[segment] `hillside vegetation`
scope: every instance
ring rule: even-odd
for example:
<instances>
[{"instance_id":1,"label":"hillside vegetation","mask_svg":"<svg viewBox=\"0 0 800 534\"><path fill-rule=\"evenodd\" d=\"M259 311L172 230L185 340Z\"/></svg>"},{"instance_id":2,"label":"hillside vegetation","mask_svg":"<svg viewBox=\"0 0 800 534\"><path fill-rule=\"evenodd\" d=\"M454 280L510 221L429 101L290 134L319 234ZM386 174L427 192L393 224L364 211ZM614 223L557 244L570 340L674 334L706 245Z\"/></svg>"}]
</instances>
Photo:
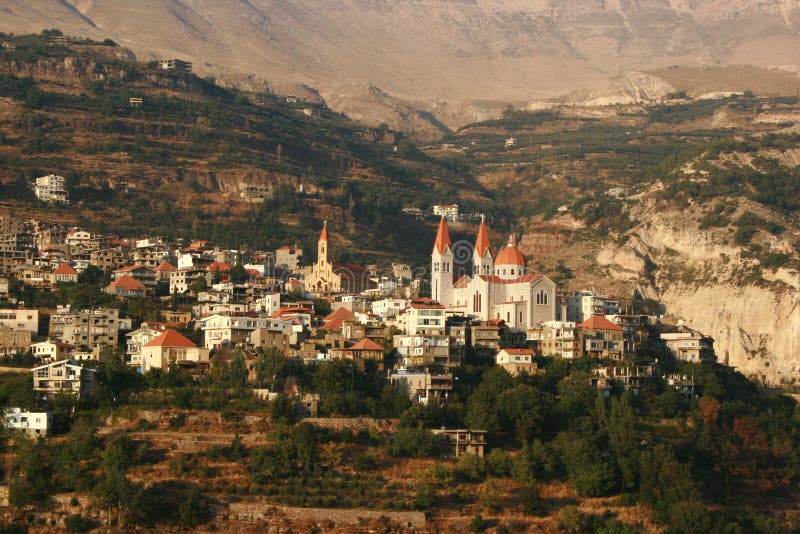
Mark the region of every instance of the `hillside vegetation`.
<instances>
[{"instance_id":1,"label":"hillside vegetation","mask_svg":"<svg viewBox=\"0 0 800 534\"><path fill-rule=\"evenodd\" d=\"M465 174L457 174L417 150L414 144L393 131L363 127L319 105L288 101L271 94L245 94L219 87L211 80L131 61L127 52L111 43L52 44L49 31L41 35L13 37L17 49L0 51L0 154L3 201L8 209L33 202L29 184L35 177L56 172L68 178L73 205L56 211L39 205L40 216L85 225L97 231L206 238L222 244L274 247L294 241L310 245L324 218L330 220L346 254L371 259L396 250L414 259L428 253L418 237L432 232L424 223L400 218L403 205L428 208L435 200L459 197L476 202L487 197L483 189ZM262 205L239 197L243 183L267 188L267 199ZM142 106L131 107L130 97L143 98Z\"/></svg>"}]
</instances>

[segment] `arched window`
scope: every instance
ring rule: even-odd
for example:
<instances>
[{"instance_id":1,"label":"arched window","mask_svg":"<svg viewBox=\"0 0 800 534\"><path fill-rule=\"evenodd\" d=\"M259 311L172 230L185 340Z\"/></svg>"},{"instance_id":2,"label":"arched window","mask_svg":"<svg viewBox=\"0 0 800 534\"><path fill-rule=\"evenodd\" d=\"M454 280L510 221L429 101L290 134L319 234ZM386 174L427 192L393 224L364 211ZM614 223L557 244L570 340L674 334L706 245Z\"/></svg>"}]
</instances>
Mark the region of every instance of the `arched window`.
<instances>
[{"instance_id":1,"label":"arched window","mask_svg":"<svg viewBox=\"0 0 800 534\"><path fill-rule=\"evenodd\" d=\"M537 294L536 298L537 304L543 305L547 305L548 303L548 293L546 290L542 290Z\"/></svg>"},{"instance_id":2,"label":"arched window","mask_svg":"<svg viewBox=\"0 0 800 534\"><path fill-rule=\"evenodd\" d=\"M439 262L435 262L434 265L434 271L437 272L439 271Z\"/></svg>"}]
</instances>

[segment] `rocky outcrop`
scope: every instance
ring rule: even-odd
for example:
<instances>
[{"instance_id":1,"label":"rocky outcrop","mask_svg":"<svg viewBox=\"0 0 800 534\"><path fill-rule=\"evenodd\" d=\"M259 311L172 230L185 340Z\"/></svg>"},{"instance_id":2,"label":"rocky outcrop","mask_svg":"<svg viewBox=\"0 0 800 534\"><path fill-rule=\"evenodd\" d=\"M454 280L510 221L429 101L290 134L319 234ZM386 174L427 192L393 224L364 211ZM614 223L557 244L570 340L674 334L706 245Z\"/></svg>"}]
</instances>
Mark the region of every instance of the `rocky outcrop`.
<instances>
[{"instance_id":1,"label":"rocky outcrop","mask_svg":"<svg viewBox=\"0 0 800 534\"><path fill-rule=\"evenodd\" d=\"M643 222L629 233L625 244L609 243L600 249L596 257L597 263L604 268L610 277L661 301L669 318L681 319L714 338L718 360L734 367L754 380L776 385L800 383L800 275L795 271L784 269L771 270L762 268L756 259L743 256L742 249L733 243L728 229L700 229L692 216L678 211L645 209L636 214ZM774 250L789 250L792 236L780 238L764 235L762 241ZM755 209L752 205L740 209Z\"/></svg>"}]
</instances>

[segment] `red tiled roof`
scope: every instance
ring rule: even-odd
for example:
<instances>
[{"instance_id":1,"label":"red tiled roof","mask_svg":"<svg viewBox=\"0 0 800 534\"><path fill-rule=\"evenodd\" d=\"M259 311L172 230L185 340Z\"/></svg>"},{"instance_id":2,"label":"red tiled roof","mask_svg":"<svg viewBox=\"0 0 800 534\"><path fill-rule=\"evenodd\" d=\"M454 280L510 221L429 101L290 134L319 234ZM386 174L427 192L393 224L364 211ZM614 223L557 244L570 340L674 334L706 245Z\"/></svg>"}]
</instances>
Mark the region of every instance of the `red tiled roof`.
<instances>
[{"instance_id":1,"label":"red tiled roof","mask_svg":"<svg viewBox=\"0 0 800 534\"><path fill-rule=\"evenodd\" d=\"M349 349L352 350L357 350L380 351L384 351L383 347L377 343L369 339L365 338L355 345Z\"/></svg>"},{"instance_id":2,"label":"red tiled roof","mask_svg":"<svg viewBox=\"0 0 800 534\"><path fill-rule=\"evenodd\" d=\"M588 319L576 325L575 327L599 330L623 331L622 327L610 321L603 316L598 314L594 314Z\"/></svg>"},{"instance_id":3,"label":"red tiled roof","mask_svg":"<svg viewBox=\"0 0 800 534\"><path fill-rule=\"evenodd\" d=\"M108 287L118 289L122 289L128 291L144 291L145 287L139 282L133 278L127 275L124 275L110 284Z\"/></svg>"},{"instance_id":4,"label":"red tiled roof","mask_svg":"<svg viewBox=\"0 0 800 534\"><path fill-rule=\"evenodd\" d=\"M284 306L269 316L273 318L279 317L293 313L310 313L313 311L309 308L305 307L298 307Z\"/></svg>"},{"instance_id":5,"label":"red tiled roof","mask_svg":"<svg viewBox=\"0 0 800 534\"><path fill-rule=\"evenodd\" d=\"M57 275L78 275L77 271L73 268L67 263L62 263L59 267L54 270L52 274Z\"/></svg>"},{"instance_id":6,"label":"red tiled roof","mask_svg":"<svg viewBox=\"0 0 800 534\"><path fill-rule=\"evenodd\" d=\"M531 349L522 349L506 348L500 349L508 354L513 355L533 355L534 351Z\"/></svg>"},{"instance_id":7,"label":"red tiled roof","mask_svg":"<svg viewBox=\"0 0 800 534\"><path fill-rule=\"evenodd\" d=\"M326 222L325 220L324 225L319 238L319 241L326 241L326 243L329 239L329 235L327 227L327 220Z\"/></svg>"},{"instance_id":8,"label":"red tiled roof","mask_svg":"<svg viewBox=\"0 0 800 534\"><path fill-rule=\"evenodd\" d=\"M155 270L158 272L168 272L177 271L177 268L173 265L165 260L164 260L157 266Z\"/></svg>"},{"instance_id":9,"label":"red tiled roof","mask_svg":"<svg viewBox=\"0 0 800 534\"><path fill-rule=\"evenodd\" d=\"M196 346L193 342L174 330L167 330L167 331L144 345L144 347L167 347L192 348L196 348Z\"/></svg>"},{"instance_id":10,"label":"red tiled roof","mask_svg":"<svg viewBox=\"0 0 800 534\"><path fill-rule=\"evenodd\" d=\"M326 316L323 320L327 322L337 318L341 318L346 320L354 318L355 314L346 308L344 307L339 307L331 313Z\"/></svg>"},{"instance_id":11,"label":"red tiled roof","mask_svg":"<svg viewBox=\"0 0 800 534\"><path fill-rule=\"evenodd\" d=\"M488 235L488 230L486 226L485 221L482 220L480 224L479 229L476 240L475 247L475 252L479 255L477 256L483 257L488 250L491 256L491 252L490 243Z\"/></svg>"},{"instance_id":12,"label":"red tiled roof","mask_svg":"<svg viewBox=\"0 0 800 534\"><path fill-rule=\"evenodd\" d=\"M445 252L449 248L451 248L451 240L449 234L448 229L445 218L443 216L440 220L434 245L433 252L437 252L441 254Z\"/></svg>"},{"instance_id":13,"label":"red tiled roof","mask_svg":"<svg viewBox=\"0 0 800 534\"><path fill-rule=\"evenodd\" d=\"M213 272L217 271L221 272L225 272L230 271L232 267L230 264L223 262L217 262L215 261L208 266L208 271Z\"/></svg>"}]
</instances>

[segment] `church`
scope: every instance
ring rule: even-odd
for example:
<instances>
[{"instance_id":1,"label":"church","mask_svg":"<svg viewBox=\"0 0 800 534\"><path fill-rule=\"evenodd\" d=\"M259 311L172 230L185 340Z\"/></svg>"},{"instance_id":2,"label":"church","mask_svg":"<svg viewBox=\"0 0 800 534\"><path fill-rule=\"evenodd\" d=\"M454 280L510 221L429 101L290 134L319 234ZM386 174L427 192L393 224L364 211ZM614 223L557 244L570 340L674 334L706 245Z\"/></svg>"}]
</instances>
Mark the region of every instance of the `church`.
<instances>
[{"instance_id":1,"label":"church","mask_svg":"<svg viewBox=\"0 0 800 534\"><path fill-rule=\"evenodd\" d=\"M370 273L363 267L358 265L335 263L330 260L330 238L326 221L325 220L318 242L317 260L311 267L311 271L305 275L304 284L306 291L318 294L341 293L358 293L369 288L370 282Z\"/></svg>"},{"instance_id":2,"label":"church","mask_svg":"<svg viewBox=\"0 0 800 534\"><path fill-rule=\"evenodd\" d=\"M444 306L449 314L470 316L483 321L503 320L509 328L524 331L546 321L556 320L556 284L543 274L528 272L526 260L515 244L512 235L505 247L494 256L485 222L481 221L471 259L471 274L464 274L454 281L454 253L446 221L444 216L440 221L432 253L431 272L431 286L432 298Z\"/></svg>"}]
</instances>

